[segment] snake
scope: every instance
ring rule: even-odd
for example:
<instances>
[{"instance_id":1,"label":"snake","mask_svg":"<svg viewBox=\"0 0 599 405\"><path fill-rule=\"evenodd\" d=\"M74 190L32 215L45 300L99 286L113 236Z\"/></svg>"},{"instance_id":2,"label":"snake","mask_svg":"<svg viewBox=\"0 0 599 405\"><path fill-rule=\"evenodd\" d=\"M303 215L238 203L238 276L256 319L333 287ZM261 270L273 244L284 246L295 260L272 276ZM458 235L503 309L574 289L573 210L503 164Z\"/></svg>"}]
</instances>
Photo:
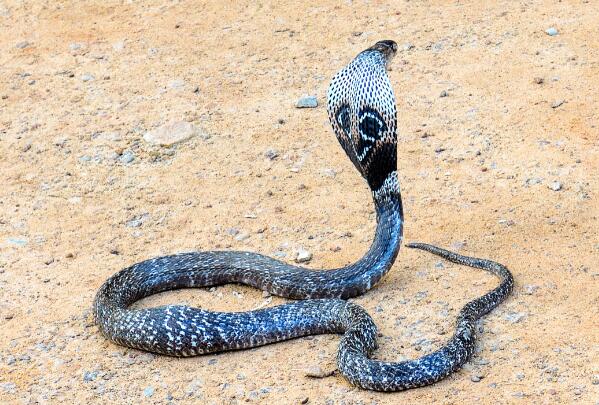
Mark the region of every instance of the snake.
<instances>
[{"instance_id":1,"label":"snake","mask_svg":"<svg viewBox=\"0 0 599 405\"><path fill-rule=\"evenodd\" d=\"M116 344L164 355L183 357L255 347L299 337L320 334L341 334L336 361L339 372L352 384L365 389L380 391L398 391L432 384L455 372L472 356L476 343L476 321L508 298L513 286L513 277L506 267L494 261L465 256L424 243L410 243L405 246L430 252L452 262L488 271L501 280L495 289L466 304L458 314L454 334L441 348L417 359L398 362L387 362L371 358L377 347L377 327L371 316L363 308L349 300L368 291L386 275L394 263L402 244L404 219L397 167L397 113L394 93L387 72L390 63L399 48L393 40L383 40L364 50L333 77L327 92L327 109L330 123L342 148L369 186L376 211L376 230L369 250L354 263L337 269L315 270L287 263L258 253L237 251L195 251L152 258L132 265L116 273L105 281L98 290L93 303L93 316L100 332ZM218 312L182 305L169 305L150 308L130 308L133 303L152 294L182 288L205 288L229 283L243 284L294 300L281 305L242 312Z\"/></svg>"}]
</instances>

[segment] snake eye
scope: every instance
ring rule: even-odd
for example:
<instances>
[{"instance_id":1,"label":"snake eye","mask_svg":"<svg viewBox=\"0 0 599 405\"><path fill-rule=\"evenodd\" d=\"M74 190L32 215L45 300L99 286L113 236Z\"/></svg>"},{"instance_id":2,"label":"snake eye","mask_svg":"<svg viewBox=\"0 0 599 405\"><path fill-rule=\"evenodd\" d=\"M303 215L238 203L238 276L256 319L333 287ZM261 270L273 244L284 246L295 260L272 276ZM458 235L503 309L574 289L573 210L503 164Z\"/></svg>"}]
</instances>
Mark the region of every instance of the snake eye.
<instances>
[{"instance_id":1,"label":"snake eye","mask_svg":"<svg viewBox=\"0 0 599 405\"><path fill-rule=\"evenodd\" d=\"M358 127L360 138L357 143L358 151L358 160L363 161L375 145L376 141L381 139L383 134L387 130L387 126L379 112L371 108L364 108L359 115L359 123Z\"/></svg>"}]
</instances>

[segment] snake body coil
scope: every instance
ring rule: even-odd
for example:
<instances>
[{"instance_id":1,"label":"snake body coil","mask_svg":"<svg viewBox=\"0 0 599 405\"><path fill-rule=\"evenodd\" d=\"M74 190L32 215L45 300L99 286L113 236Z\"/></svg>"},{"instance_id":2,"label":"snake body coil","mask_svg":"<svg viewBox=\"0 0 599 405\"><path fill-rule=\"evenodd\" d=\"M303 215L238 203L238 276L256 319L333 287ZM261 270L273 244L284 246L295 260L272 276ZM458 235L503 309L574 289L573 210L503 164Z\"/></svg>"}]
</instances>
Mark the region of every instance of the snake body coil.
<instances>
[{"instance_id":1,"label":"snake body coil","mask_svg":"<svg viewBox=\"0 0 599 405\"><path fill-rule=\"evenodd\" d=\"M448 343L440 349L417 360L395 363L372 360L368 357L376 348L377 329L371 317L360 307L344 300L362 294L372 288L390 269L398 253L402 241L403 213L396 167L396 115L395 98L385 69L395 54L398 46L392 41L381 41L361 53L332 79L328 94L328 114L335 133L344 150L371 188L377 214L377 225L374 240L368 252L354 264L334 270L316 271L290 265L256 253L228 251L193 252L155 258L135 264L115 274L100 287L94 302L94 315L100 330L107 338L121 345L172 356L187 356L253 347L307 335L327 333L342 333L337 359L339 370L351 383L367 389L386 391L397 391L433 383L455 371L472 355L475 344L475 321L495 307L510 294L513 278L506 268L495 262L462 256L426 244L412 244L407 246L429 251L454 262L487 270L501 278L499 287L466 305L459 314L456 331ZM158 292L181 288L217 286L227 283L240 283L258 288L279 296L302 300L270 308L240 313L213 312L179 305L171 305L147 309L129 309L131 303Z\"/></svg>"}]
</instances>

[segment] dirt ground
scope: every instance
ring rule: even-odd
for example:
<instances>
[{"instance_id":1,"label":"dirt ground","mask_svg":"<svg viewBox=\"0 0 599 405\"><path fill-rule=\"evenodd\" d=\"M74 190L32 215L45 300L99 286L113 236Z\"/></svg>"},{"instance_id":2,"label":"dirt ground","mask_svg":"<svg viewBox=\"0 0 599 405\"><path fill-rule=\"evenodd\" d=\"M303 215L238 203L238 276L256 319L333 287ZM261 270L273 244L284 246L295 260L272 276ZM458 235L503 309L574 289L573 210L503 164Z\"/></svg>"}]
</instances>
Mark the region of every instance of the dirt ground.
<instances>
[{"instance_id":1,"label":"dirt ground","mask_svg":"<svg viewBox=\"0 0 599 405\"><path fill-rule=\"evenodd\" d=\"M199 2L179 1L5 1L0 3L0 403L232 403L315 404L474 403L599 404L599 100L599 1L540 2L410 1ZM397 96L399 123L398 163L406 216L405 240L429 242L504 263L513 270L517 284L511 298L483 320L477 354L460 372L432 386L391 395L355 389L338 375L316 380L304 376L310 367L334 368L338 336L316 336L245 351L183 359L161 357L116 346L100 336L89 311L96 291L107 277L127 265L157 255L199 249L237 249L276 255L291 263L299 247L314 254L308 267L319 269L345 265L362 256L371 240L375 220L369 191L335 140L324 107L329 78L364 48L387 37L401 44L389 75ZM436 349L450 336L460 306L496 285L496 280L483 272L443 263L429 254L402 249L392 270L375 289L355 300L371 313L382 333L377 358L388 360L415 358ZM185 303L215 310L241 311L284 302L247 287L230 285L213 289L173 292L146 299L143 304ZM204 133L174 147L152 146L143 140L145 132L181 119L195 124ZM320 104L316 109L296 109L295 102L303 95L316 95ZM274 160L266 156L271 149L279 154ZM545 33L554 26L557 36Z\"/></svg>"}]
</instances>

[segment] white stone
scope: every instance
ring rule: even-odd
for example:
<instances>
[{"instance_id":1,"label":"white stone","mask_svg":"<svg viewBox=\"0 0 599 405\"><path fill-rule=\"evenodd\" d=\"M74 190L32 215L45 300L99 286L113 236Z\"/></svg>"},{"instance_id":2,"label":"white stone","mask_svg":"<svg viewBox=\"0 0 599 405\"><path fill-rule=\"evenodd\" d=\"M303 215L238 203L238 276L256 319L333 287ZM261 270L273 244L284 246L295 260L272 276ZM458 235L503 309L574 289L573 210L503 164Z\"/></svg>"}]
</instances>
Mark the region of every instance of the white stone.
<instances>
[{"instance_id":1,"label":"white stone","mask_svg":"<svg viewBox=\"0 0 599 405\"><path fill-rule=\"evenodd\" d=\"M167 124L146 133L142 138L148 143L156 145L168 146L185 141L197 135L201 132L196 126L191 123L183 121L179 121Z\"/></svg>"},{"instance_id":2,"label":"white stone","mask_svg":"<svg viewBox=\"0 0 599 405\"><path fill-rule=\"evenodd\" d=\"M309 262L312 258L312 253L302 248L298 249L297 254L295 260L298 263L302 263Z\"/></svg>"}]
</instances>

